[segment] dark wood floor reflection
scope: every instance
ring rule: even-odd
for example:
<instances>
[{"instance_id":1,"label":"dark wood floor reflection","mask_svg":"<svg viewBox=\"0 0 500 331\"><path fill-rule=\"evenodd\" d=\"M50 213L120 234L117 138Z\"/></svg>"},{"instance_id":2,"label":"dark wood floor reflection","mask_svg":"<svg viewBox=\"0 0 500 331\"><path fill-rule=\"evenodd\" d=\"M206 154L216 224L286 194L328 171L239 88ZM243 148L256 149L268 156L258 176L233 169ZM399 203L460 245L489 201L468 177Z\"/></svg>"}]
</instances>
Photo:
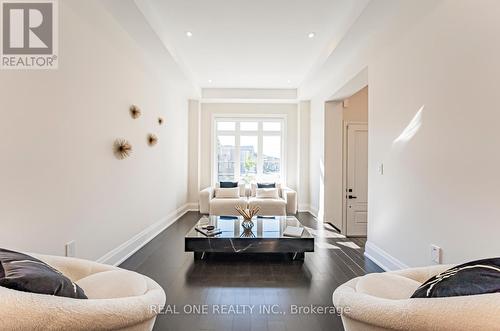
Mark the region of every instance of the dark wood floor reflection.
<instances>
[{"instance_id":1,"label":"dark wood floor reflection","mask_svg":"<svg viewBox=\"0 0 500 331\"><path fill-rule=\"evenodd\" d=\"M340 235L328 225L319 223L308 213L300 213L296 215L315 237L315 253L306 253L305 262L291 261L281 256L270 256L252 255L236 257L231 255L214 256L202 261L194 261L192 253L184 253L184 236L201 216L195 212L189 212L122 264L121 267L139 272L154 279L164 288L167 295L167 306L171 309L158 317L154 330L163 331L231 330L266 331L304 331L343 330L340 318L334 314L294 314L300 306L307 310L312 305L316 307L332 307L332 293L335 288L350 279L367 273L383 271L364 255L365 238L346 238ZM208 313L186 314L183 309L208 309ZM240 309L228 315L221 309L225 309ZM261 308L272 310L276 314L266 311L260 312ZM172 312L174 305L178 315ZM251 314L249 307L254 307Z\"/></svg>"}]
</instances>

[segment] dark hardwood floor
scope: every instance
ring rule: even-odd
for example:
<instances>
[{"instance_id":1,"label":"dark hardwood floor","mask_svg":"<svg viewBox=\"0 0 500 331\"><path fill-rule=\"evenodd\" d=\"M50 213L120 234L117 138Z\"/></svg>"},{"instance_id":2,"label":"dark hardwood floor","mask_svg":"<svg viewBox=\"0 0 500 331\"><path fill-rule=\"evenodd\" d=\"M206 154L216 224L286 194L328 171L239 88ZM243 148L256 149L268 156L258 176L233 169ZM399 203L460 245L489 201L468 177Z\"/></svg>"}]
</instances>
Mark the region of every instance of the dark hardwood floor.
<instances>
[{"instance_id":1,"label":"dark hardwood floor","mask_svg":"<svg viewBox=\"0 0 500 331\"><path fill-rule=\"evenodd\" d=\"M311 305L315 307L332 307L332 294L335 288L350 279L369 273L382 271L378 266L363 256L365 238L346 238L339 234L330 226L319 223L308 213L299 213L297 217L315 237L315 253L306 253L305 262L289 261L280 256L252 255L236 257L232 255L212 256L207 260L194 261L193 254L184 252L184 236L201 216L196 212L189 212L123 263L121 267L139 272L154 279L164 288L167 298L167 306L170 310L158 316L154 330L169 331L225 330L272 331L321 331L343 330L340 317L335 314L317 314L297 313L300 308L310 310ZM188 314L183 309L207 309L207 313ZM226 314L224 309L240 309ZM172 312L174 305L178 315ZM260 309L270 309L266 313ZM251 314L250 307L254 307Z\"/></svg>"}]
</instances>

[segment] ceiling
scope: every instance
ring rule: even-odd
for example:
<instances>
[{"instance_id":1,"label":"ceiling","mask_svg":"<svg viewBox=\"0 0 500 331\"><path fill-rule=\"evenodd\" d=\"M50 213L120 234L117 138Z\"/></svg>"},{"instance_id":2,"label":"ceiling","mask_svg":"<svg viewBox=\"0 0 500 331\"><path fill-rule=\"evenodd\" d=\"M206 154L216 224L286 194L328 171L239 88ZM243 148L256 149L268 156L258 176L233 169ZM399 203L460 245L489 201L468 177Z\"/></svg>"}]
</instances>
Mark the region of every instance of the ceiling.
<instances>
[{"instance_id":1,"label":"ceiling","mask_svg":"<svg viewBox=\"0 0 500 331\"><path fill-rule=\"evenodd\" d=\"M201 88L297 88L310 72L314 72L328 57L370 0L136 0L137 5L159 37L184 71ZM311 31L315 34L314 39L308 36ZM193 36L187 37L186 32L191 32Z\"/></svg>"}]
</instances>

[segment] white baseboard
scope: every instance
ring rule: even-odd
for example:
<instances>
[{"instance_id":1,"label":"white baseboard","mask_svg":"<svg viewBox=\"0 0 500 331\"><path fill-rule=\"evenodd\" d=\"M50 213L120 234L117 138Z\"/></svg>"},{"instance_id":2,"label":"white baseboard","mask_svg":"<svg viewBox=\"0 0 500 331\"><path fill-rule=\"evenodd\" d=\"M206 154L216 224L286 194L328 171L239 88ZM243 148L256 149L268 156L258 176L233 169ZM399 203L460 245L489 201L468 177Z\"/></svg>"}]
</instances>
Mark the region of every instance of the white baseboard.
<instances>
[{"instance_id":1,"label":"white baseboard","mask_svg":"<svg viewBox=\"0 0 500 331\"><path fill-rule=\"evenodd\" d=\"M319 210L311 205L309 207L309 211L314 217L318 218Z\"/></svg>"},{"instance_id":2,"label":"white baseboard","mask_svg":"<svg viewBox=\"0 0 500 331\"><path fill-rule=\"evenodd\" d=\"M187 211L199 211L199 206L198 202L190 202L185 205L187 209Z\"/></svg>"},{"instance_id":3,"label":"white baseboard","mask_svg":"<svg viewBox=\"0 0 500 331\"><path fill-rule=\"evenodd\" d=\"M310 212L310 205L308 204L299 204L298 207L298 212Z\"/></svg>"},{"instance_id":4,"label":"white baseboard","mask_svg":"<svg viewBox=\"0 0 500 331\"><path fill-rule=\"evenodd\" d=\"M392 256L382 249L373 243L367 240L365 247L365 251L364 255L367 257L379 266L385 271L391 271L405 269L409 267L404 263Z\"/></svg>"},{"instance_id":5,"label":"white baseboard","mask_svg":"<svg viewBox=\"0 0 500 331\"><path fill-rule=\"evenodd\" d=\"M312 207L311 205L307 204L299 204L298 208L298 212L307 212L309 213L316 218L318 218L318 210Z\"/></svg>"},{"instance_id":6,"label":"white baseboard","mask_svg":"<svg viewBox=\"0 0 500 331\"><path fill-rule=\"evenodd\" d=\"M198 211L198 203L187 203L162 219L151 225L125 242L98 259L97 262L116 266L120 264L136 252L154 238L160 233L172 224L189 211Z\"/></svg>"}]
</instances>

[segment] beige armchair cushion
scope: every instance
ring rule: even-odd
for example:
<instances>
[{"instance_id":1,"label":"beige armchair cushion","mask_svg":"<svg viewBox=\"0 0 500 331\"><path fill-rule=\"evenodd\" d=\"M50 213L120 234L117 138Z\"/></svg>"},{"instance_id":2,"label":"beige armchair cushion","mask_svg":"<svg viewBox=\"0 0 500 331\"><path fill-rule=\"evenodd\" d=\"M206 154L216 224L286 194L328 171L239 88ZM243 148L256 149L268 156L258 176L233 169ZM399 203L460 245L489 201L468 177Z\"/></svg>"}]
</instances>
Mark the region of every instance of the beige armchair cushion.
<instances>
[{"instance_id":1,"label":"beige armchair cushion","mask_svg":"<svg viewBox=\"0 0 500 331\"><path fill-rule=\"evenodd\" d=\"M412 279L393 274L377 273L373 273L360 278L356 285L356 292L362 293L381 298L394 300L405 299L409 298L421 284L418 282Z\"/></svg>"},{"instance_id":2,"label":"beige armchair cushion","mask_svg":"<svg viewBox=\"0 0 500 331\"><path fill-rule=\"evenodd\" d=\"M107 271L96 273L83 278L76 282L85 292L89 299L103 299L127 297L144 295L148 290L146 278L139 274L122 270L110 270Z\"/></svg>"}]
</instances>

